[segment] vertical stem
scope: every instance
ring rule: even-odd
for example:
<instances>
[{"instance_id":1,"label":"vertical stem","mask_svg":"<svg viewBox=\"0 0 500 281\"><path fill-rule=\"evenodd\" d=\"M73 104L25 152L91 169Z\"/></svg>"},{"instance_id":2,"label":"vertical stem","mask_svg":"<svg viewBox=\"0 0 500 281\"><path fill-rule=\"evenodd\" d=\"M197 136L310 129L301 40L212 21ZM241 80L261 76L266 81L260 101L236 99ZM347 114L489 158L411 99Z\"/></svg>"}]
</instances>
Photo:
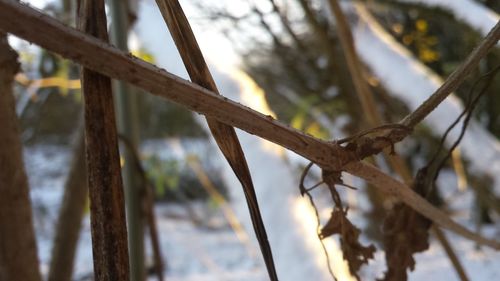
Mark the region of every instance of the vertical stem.
<instances>
[{"instance_id":1,"label":"vertical stem","mask_svg":"<svg viewBox=\"0 0 500 281\"><path fill-rule=\"evenodd\" d=\"M86 201L87 203L88 192L86 176L87 176L85 164L85 143L83 127L83 122L79 126L77 139L74 145L71 166L65 183L63 196L56 228L52 251L48 277L47 281L70 281L72 276L76 249L81 227Z\"/></svg>"},{"instance_id":2,"label":"vertical stem","mask_svg":"<svg viewBox=\"0 0 500 281\"><path fill-rule=\"evenodd\" d=\"M91 213L92 240L95 281L129 280L129 263L127 244L127 234L125 218L124 201L119 154L112 93L110 78L85 68L82 71L82 86L85 110L85 124L87 155L87 166ZM83 0L80 10L82 14L79 25L81 29L104 41L108 40L106 19L104 7L104 0Z\"/></svg>"},{"instance_id":3,"label":"vertical stem","mask_svg":"<svg viewBox=\"0 0 500 281\"><path fill-rule=\"evenodd\" d=\"M127 215L127 220L129 239L130 263L130 281L141 281L145 279L144 253L144 217L141 203L143 199L144 195L137 173L133 164L133 157L129 149L123 149L122 154L124 159L123 174ZM114 81L115 95L117 102L118 123L120 134L130 141L135 150L139 140L139 132L137 118L137 95L132 90L129 85L121 81ZM128 6L128 1L118 0L110 0L110 10L112 18L111 31L112 42L120 49L124 51L128 51L127 36L130 25L127 12Z\"/></svg>"},{"instance_id":4,"label":"vertical stem","mask_svg":"<svg viewBox=\"0 0 500 281\"><path fill-rule=\"evenodd\" d=\"M14 75L19 71L19 64L17 60L17 53L11 49L8 43L6 34L0 32L0 125L1 129L0 136L0 280L16 280L37 281L41 280L38 263L36 242L32 220L32 213L27 176L25 172L18 122L15 110L15 101L13 93L13 87Z\"/></svg>"}]
</instances>

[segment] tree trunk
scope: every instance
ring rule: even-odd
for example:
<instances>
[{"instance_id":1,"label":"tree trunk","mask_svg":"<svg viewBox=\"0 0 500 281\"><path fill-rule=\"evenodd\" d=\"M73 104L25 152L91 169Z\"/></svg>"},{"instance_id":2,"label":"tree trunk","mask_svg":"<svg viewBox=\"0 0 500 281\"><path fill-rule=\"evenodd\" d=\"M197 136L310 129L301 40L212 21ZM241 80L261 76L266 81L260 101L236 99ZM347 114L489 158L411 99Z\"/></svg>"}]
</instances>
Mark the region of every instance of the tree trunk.
<instances>
[{"instance_id":1,"label":"tree trunk","mask_svg":"<svg viewBox=\"0 0 500 281\"><path fill-rule=\"evenodd\" d=\"M64 194L59 215L52 251L50 268L49 269L48 281L70 281L72 276L75 254L83 217L88 194L86 175L84 134L82 129L79 129L78 135L74 146L72 163L65 184Z\"/></svg>"},{"instance_id":2,"label":"tree trunk","mask_svg":"<svg viewBox=\"0 0 500 281\"><path fill-rule=\"evenodd\" d=\"M16 52L11 49L7 41L6 34L0 33L0 125L2 129L0 136L0 243L0 280L12 280L39 281L41 278L38 267L37 249L32 220L31 206L28 183L24 167L22 155L22 145L20 140L18 122L15 111L15 103L12 89L14 76L19 69Z\"/></svg>"}]
</instances>

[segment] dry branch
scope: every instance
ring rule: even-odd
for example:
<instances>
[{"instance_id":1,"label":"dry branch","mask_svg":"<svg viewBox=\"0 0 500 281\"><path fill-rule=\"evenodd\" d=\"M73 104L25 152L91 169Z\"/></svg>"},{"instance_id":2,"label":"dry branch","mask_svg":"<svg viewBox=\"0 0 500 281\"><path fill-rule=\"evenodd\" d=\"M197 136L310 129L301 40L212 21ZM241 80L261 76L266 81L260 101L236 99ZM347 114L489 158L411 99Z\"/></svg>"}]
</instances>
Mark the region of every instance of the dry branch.
<instances>
[{"instance_id":1,"label":"dry branch","mask_svg":"<svg viewBox=\"0 0 500 281\"><path fill-rule=\"evenodd\" d=\"M314 138L279 122L267 116L189 82L151 64L136 58L115 48L109 44L64 25L50 17L25 5L16 3L11 0L0 0L0 28L83 65L110 77L126 81L153 94L167 99L188 109L218 120L230 125L267 139L312 160L319 165L340 169L343 163L356 159L352 153L344 152L342 148L331 143Z\"/></svg>"},{"instance_id":2,"label":"dry branch","mask_svg":"<svg viewBox=\"0 0 500 281\"><path fill-rule=\"evenodd\" d=\"M405 203L424 216L428 218L438 225L454 232L477 243L486 245L500 251L500 242L485 238L469 230L453 221L443 212L429 203L429 202L411 190L408 186L384 173L372 165L361 162L356 162L345 165L345 171L364 179L371 184L375 186L385 193L396 198L402 199Z\"/></svg>"},{"instance_id":3,"label":"dry branch","mask_svg":"<svg viewBox=\"0 0 500 281\"><path fill-rule=\"evenodd\" d=\"M264 259L270 280L278 280L271 249L258 203L250 172L245 157L234 128L216 119L207 116L207 122L213 136L219 147L242 185L256 236ZM186 68L192 81L197 84L219 95L217 87L205 61L196 39L182 8L177 0L156 0L157 4L172 36Z\"/></svg>"},{"instance_id":4,"label":"dry branch","mask_svg":"<svg viewBox=\"0 0 500 281\"><path fill-rule=\"evenodd\" d=\"M352 34L347 20L340 6L338 0L329 0L330 8L335 17L339 38L343 48L346 59L358 96L361 101L362 107L368 122L372 127L381 126L383 122L383 118L378 110L374 100L374 96L366 80L363 75L362 65L357 54ZM432 230L445 250L449 258L462 281L468 280L464 269L459 260L456 256L451 246L446 237L438 227L434 226ZM384 153L385 158L395 172L403 179L406 184L410 184L412 177L410 170L403 158L397 155L391 156ZM390 259L391 255L388 250L385 257ZM398 251L397 255L400 259L402 253ZM388 262L389 272L392 265ZM406 267L402 270L406 273ZM410 230L415 233L418 231ZM392 212L396 212L394 209Z\"/></svg>"},{"instance_id":5,"label":"dry branch","mask_svg":"<svg viewBox=\"0 0 500 281\"><path fill-rule=\"evenodd\" d=\"M83 68L81 76L85 113L85 131L87 171L91 214L90 212L94 270L95 280L100 281L129 280L129 262L125 216L123 187L121 176L120 158L118 150L118 141L116 128L114 108L110 78L87 68ZM102 40L108 41L106 18L104 8L104 0L87 0L82 2L80 9L81 13L79 25L81 29Z\"/></svg>"},{"instance_id":6,"label":"dry branch","mask_svg":"<svg viewBox=\"0 0 500 281\"><path fill-rule=\"evenodd\" d=\"M476 68L483 57L485 57L492 48L495 47L500 38L500 20L488 34L469 55L464 61L427 100L422 103L418 108L400 121L400 124L404 125L412 129L430 114L440 103L460 86L465 80L472 70ZM387 147L402 140L412 132L405 132L400 130L398 131L392 131L383 139L376 140L375 143L371 144L372 151L366 155L360 155L361 159L371 154L380 152ZM368 12L366 8L359 4L355 4L356 9L360 10L364 13Z\"/></svg>"},{"instance_id":7,"label":"dry branch","mask_svg":"<svg viewBox=\"0 0 500 281\"><path fill-rule=\"evenodd\" d=\"M500 38L500 20L482 41L469 55L466 59L446 80L432 95L413 112L404 118L400 123L412 128L422 121L428 115L447 97L460 86L472 70L476 68L480 60L488 54L489 50L495 46Z\"/></svg>"},{"instance_id":8,"label":"dry branch","mask_svg":"<svg viewBox=\"0 0 500 281\"><path fill-rule=\"evenodd\" d=\"M56 20L24 5L11 0L0 0L0 29L14 34L94 70L114 78L126 81L151 93L169 100L193 111L212 117L229 125L239 128L287 148L313 161L322 167L332 170L344 170L366 180L401 200L437 224L447 228L463 236L500 250L500 243L480 237L456 223L445 214L409 189L406 185L392 178L376 168L360 162L344 164L358 159L354 154L333 143L322 141L286 126L271 118L186 81L143 61L126 54L104 42L63 25Z\"/></svg>"}]
</instances>

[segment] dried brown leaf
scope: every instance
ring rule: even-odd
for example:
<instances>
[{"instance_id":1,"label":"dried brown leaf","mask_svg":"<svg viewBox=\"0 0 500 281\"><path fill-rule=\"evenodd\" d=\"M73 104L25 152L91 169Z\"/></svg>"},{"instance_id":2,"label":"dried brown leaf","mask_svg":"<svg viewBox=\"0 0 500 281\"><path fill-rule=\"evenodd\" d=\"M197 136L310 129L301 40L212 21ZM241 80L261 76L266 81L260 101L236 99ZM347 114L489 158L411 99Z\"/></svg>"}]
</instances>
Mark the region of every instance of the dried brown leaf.
<instances>
[{"instance_id":1,"label":"dried brown leaf","mask_svg":"<svg viewBox=\"0 0 500 281\"><path fill-rule=\"evenodd\" d=\"M388 269L384 277L381 281L402 281L407 280L407 269L414 270L415 262L413 254L427 250L429 246L429 230L432 223L430 220L416 212L405 204L398 204L389 212L384 223L384 242L386 254L386 260ZM420 194L425 194L427 178L424 171L420 171L414 186L415 191Z\"/></svg>"},{"instance_id":2,"label":"dried brown leaf","mask_svg":"<svg viewBox=\"0 0 500 281\"><path fill-rule=\"evenodd\" d=\"M373 255L376 250L373 245L363 246L359 241L360 230L351 223L347 218L347 210L343 210L335 207L329 220L321 231L321 239L337 234L340 235L340 241L344 259L348 262L350 272L359 280L358 271L363 264L367 264L369 260L373 258Z\"/></svg>"},{"instance_id":3,"label":"dried brown leaf","mask_svg":"<svg viewBox=\"0 0 500 281\"><path fill-rule=\"evenodd\" d=\"M346 186L342 181L340 172L324 170L322 172L323 182L327 184L330 190L335 206L330 218L326 225L321 229L320 236L321 239L337 234L340 236L340 240L343 257L348 263L350 272L359 280L358 271L363 264L367 264L369 260L373 258L373 255L376 249L373 245L363 246L359 241L360 230L350 222L347 217L348 209L343 209L340 197L334 185L341 185Z\"/></svg>"}]
</instances>

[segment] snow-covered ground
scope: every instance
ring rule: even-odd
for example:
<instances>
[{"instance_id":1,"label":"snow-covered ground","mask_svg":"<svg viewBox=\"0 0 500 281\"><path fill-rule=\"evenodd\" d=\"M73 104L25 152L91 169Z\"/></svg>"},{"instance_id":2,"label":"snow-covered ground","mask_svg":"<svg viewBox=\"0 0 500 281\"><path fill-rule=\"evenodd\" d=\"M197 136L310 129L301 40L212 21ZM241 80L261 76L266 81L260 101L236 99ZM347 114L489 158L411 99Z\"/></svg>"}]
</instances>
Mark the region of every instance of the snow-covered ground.
<instances>
[{"instance_id":1,"label":"snow-covered ground","mask_svg":"<svg viewBox=\"0 0 500 281\"><path fill-rule=\"evenodd\" d=\"M168 280L265 280L265 273L259 258L254 252L249 252L247 246L240 241L224 219L221 210L215 208L208 203L194 202L189 205L198 220L193 219L186 206L173 203L169 204L157 204L155 211L157 216L161 247L166 260ZM35 225L42 273L47 274L54 228L63 192L63 185L71 155L71 151L67 147L51 145L37 145L32 147L26 147L24 152L26 165L31 187L31 197L34 209ZM92 252L89 216L85 216L77 252L74 275L76 279L92 276ZM173 151L163 139L156 141L149 141L143 150L147 154L152 152ZM170 157L172 154L159 153L161 157ZM206 147L201 149L197 147L196 151L206 151ZM197 222L204 221L203 225Z\"/></svg>"},{"instance_id":2,"label":"snow-covered ground","mask_svg":"<svg viewBox=\"0 0 500 281\"><path fill-rule=\"evenodd\" d=\"M191 205L197 215L206 219L207 223L200 225L193 221L185 206L177 204L157 204L156 211L162 252L167 264L166 276L167 280L209 281L214 280L267 280L267 275L255 244L251 252L246 245L242 244L225 220L220 210L215 209L206 204L198 202ZM314 235L315 223L314 218L303 216L310 211L310 206L299 198L296 184L297 174L292 178L282 174L295 169L271 155L259 154L248 156L256 185L267 190L259 190L261 204L267 206L273 204L264 215L269 231L280 229L286 233L297 233L287 238L270 237L278 267L285 271L280 275L282 280L331 280L328 276L317 275L320 268L325 266L324 255L319 251L311 258L311 250L318 246ZM34 210L37 239L42 272L47 274L52 242L54 225L63 190L62 190L71 151L67 147L50 145L37 145L25 148L25 160L32 190L31 194ZM500 276L500 254L488 249L477 250L474 244L454 235L448 234L450 239L469 274L475 277L471 280L495 280L495 276ZM458 280L447 259L440 245L433 240L429 251L417 255L417 267L409 280ZM88 215L84 222L79 243L75 266L75 279L91 276L92 264L91 237ZM362 269L363 280L373 280L385 270L382 253L378 252L375 261ZM470 220L467 212L473 203L468 192L457 198L453 207L464 212L460 219L463 224ZM166 140L148 142L143 151L166 151L171 150ZM265 167L272 169L272 175L277 175L273 181L268 179L273 177L254 165L255 159L266 163ZM295 279L293 274L298 267L303 272L309 271L313 279L302 276ZM353 209L350 213L357 225L363 224L362 217ZM233 204L244 206L241 195L236 195ZM278 222L273 216L288 216L288 221ZM309 251L301 252L299 242L304 243ZM495 229L489 228L485 234L494 237ZM251 144L243 140L246 150L253 150ZM454 182L453 174L449 172L446 176L450 182ZM298 221L304 224L302 228L293 229ZM280 151L275 146L269 145L266 149ZM282 196L277 198L271 193L279 191ZM240 214L245 225L246 214ZM289 267L292 262L296 263L294 270ZM252 229L247 229L248 234L252 237ZM334 255L332 259L340 259L340 255ZM308 234L303 231L308 228L312 231ZM328 215L326 208L321 215ZM313 261L304 260L308 255ZM294 197L298 199L294 202L289 199ZM358 198L358 204L363 204L362 200ZM338 280L349 280L343 277ZM280 252L287 248L288 252ZM290 194L286 200L285 194Z\"/></svg>"}]
</instances>

